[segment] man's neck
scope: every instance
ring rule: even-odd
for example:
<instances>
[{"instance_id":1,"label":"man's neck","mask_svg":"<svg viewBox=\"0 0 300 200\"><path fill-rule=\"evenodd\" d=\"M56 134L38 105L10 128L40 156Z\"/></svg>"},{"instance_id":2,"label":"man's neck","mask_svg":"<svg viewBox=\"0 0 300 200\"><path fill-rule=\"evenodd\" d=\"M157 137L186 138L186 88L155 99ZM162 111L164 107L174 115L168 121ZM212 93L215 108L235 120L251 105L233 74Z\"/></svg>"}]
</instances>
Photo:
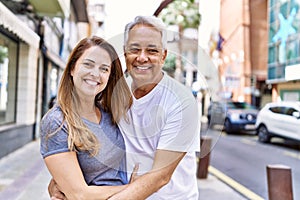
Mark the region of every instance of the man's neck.
<instances>
[{"instance_id":1,"label":"man's neck","mask_svg":"<svg viewBox=\"0 0 300 200\"><path fill-rule=\"evenodd\" d=\"M136 99L138 99L146 95L152 91L157 84L158 83L154 83L150 84L144 85L140 87L133 86L132 88L133 94Z\"/></svg>"},{"instance_id":2,"label":"man's neck","mask_svg":"<svg viewBox=\"0 0 300 200\"><path fill-rule=\"evenodd\" d=\"M152 91L162 79L164 75L164 73L162 73L156 78L158 79L150 83L140 82L140 83L133 80L132 84L131 85L131 89L135 98L138 99L146 95Z\"/></svg>"}]
</instances>

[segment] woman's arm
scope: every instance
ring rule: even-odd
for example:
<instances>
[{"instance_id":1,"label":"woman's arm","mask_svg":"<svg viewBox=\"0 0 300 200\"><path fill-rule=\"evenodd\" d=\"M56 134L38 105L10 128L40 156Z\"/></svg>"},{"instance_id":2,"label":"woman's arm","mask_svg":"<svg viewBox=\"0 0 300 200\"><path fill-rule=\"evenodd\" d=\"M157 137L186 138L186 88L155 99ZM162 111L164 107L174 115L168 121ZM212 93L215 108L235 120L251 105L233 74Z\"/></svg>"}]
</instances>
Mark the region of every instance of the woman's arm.
<instances>
[{"instance_id":1,"label":"woman's arm","mask_svg":"<svg viewBox=\"0 0 300 200\"><path fill-rule=\"evenodd\" d=\"M65 153L60 153L48 156L44 159L47 167L53 178L57 184L59 188L65 195L67 199L78 200L76 199L92 200L96 200L107 199L111 196L121 191L127 187L127 185L117 186L88 186L85 181L80 167L78 162L77 157L75 152L63 152Z\"/></svg>"}]
</instances>

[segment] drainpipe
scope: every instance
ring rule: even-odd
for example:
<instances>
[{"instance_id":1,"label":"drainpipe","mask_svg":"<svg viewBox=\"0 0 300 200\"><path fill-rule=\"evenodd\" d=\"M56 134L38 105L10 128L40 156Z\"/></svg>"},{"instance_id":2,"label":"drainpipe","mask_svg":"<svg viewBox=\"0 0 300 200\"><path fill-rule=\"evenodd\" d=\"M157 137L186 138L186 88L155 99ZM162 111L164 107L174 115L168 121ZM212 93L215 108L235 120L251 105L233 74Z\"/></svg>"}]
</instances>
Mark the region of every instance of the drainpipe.
<instances>
[{"instance_id":1,"label":"drainpipe","mask_svg":"<svg viewBox=\"0 0 300 200\"><path fill-rule=\"evenodd\" d=\"M36 26L36 32L39 36L40 38L40 42L38 56L37 69L36 74L37 72L36 87L36 93L35 112L35 120L33 136L33 140L39 138L39 126L42 115L42 108L43 98L41 101L40 97L43 91L43 73L44 63L45 57L43 52L44 44L44 30L43 23L42 25L43 20L41 17L39 20L38 18L38 23Z\"/></svg>"}]
</instances>

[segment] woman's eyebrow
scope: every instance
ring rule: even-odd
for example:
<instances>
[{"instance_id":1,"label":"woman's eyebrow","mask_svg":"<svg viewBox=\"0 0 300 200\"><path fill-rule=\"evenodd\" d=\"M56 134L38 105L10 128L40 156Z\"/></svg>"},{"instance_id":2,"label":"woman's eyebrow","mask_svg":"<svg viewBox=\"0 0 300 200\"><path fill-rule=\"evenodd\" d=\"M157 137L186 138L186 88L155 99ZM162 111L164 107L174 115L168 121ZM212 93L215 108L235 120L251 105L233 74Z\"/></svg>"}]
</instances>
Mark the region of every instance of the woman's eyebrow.
<instances>
[{"instance_id":1,"label":"woman's eyebrow","mask_svg":"<svg viewBox=\"0 0 300 200\"><path fill-rule=\"evenodd\" d=\"M88 61L94 63L95 63L95 61L91 59L87 58L86 58L82 60L84 61Z\"/></svg>"}]
</instances>

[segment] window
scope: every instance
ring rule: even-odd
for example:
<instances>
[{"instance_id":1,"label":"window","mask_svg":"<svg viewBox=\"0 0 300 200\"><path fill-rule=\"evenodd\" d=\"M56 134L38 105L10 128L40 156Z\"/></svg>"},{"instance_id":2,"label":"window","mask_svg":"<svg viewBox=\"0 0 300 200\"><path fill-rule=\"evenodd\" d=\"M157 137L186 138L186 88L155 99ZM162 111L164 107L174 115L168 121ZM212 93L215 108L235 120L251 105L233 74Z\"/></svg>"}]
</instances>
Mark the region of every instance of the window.
<instances>
[{"instance_id":1,"label":"window","mask_svg":"<svg viewBox=\"0 0 300 200\"><path fill-rule=\"evenodd\" d=\"M293 108L287 107L285 109L285 114L291 116L294 114L292 113L297 111L297 110Z\"/></svg>"},{"instance_id":2,"label":"window","mask_svg":"<svg viewBox=\"0 0 300 200\"><path fill-rule=\"evenodd\" d=\"M17 75L17 60L18 44L14 41L4 35L0 33L0 125L11 123L15 122L16 100Z\"/></svg>"},{"instance_id":3,"label":"window","mask_svg":"<svg viewBox=\"0 0 300 200\"><path fill-rule=\"evenodd\" d=\"M279 107L272 107L268 109L274 113L280 114L281 112L281 108Z\"/></svg>"},{"instance_id":4,"label":"window","mask_svg":"<svg viewBox=\"0 0 300 200\"><path fill-rule=\"evenodd\" d=\"M57 95L58 79L58 68L54 66L52 66L50 73L50 97L53 97Z\"/></svg>"}]
</instances>

